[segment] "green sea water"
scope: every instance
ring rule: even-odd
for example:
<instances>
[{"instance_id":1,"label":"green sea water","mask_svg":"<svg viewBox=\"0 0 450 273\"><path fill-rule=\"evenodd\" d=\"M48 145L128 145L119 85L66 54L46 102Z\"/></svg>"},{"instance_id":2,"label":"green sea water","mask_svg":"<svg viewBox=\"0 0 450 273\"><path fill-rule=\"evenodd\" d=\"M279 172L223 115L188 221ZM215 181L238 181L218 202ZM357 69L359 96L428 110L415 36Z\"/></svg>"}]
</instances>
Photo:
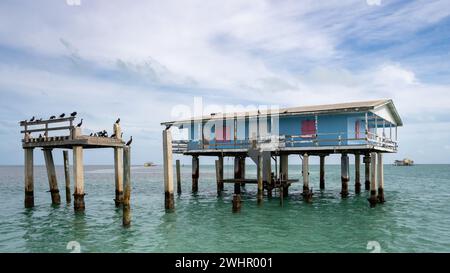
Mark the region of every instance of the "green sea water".
<instances>
[{"instance_id":1,"label":"green sea water","mask_svg":"<svg viewBox=\"0 0 450 273\"><path fill-rule=\"evenodd\" d=\"M290 195L281 207L277 195L269 200L265 197L263 205L259 208L256 202L256 185L247 185L243 193L242 213L234 214L230 211L233 185L227 183L224 197L218 198L216 192L214 167L201 165L200 171L199 194L191 195L191 166L182 167L182 194L175 198L176 211L167 215L164 210L163 175L161 167L132 167L132 226L125 230L121 224L121 210L114 207L114 174L112 166L85 166L86 213L75 214L72 206L65 204L63 168L57 167L62 202L61 206L52 206L44 166L35 166L35 208L26 210L23 205L23 167L0 166L0 252L69 252L66 245L71 241L79 242L82 252L370 252L368 245L378 244L382 252L450 252L450 165L419 165L408 167L385 166L385 195L387 203L370 209L367 201L368 193L364 189L360 195L355 195L353 180L350 184L350 196L346 199L340 198L340 167L336 165L326 165L326 190L319 191L318 166L311 166L311 183L314 191L313 204L303 203L301 196L301 183L294 184L290 189ZM289 169L290 177L300 179L300 167L292 165ZM255 167L249 164L246 171L247 177L255 177ZM232 177L232 167L225 166L225 177Z\"/></svg>"}]
</instances>

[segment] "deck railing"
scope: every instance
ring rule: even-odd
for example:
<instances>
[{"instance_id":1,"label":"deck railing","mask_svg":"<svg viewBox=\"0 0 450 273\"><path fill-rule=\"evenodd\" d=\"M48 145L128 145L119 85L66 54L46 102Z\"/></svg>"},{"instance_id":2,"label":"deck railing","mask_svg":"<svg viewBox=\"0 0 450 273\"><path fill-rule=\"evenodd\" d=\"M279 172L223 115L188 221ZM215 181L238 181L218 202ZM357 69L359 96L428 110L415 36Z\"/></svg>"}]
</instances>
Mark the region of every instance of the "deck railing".
<instances>
[{"instance_id":1,"label":"deck railing","mask_svg":"<svg viewBox=\"0 0 450 273\"><path fill-rule=\"evenodd\" d=\"M183 153L192 150L215 150L238 149L249 149L256 141L256 145L266 150L273 150L281 148L308 147L340 146L372 145L389 149L395 151L397 150L397 142L385 136L381 136L371 132L361 133L361 137L348 137L349 135L358 136L353 132L336 132L334 133L320 133L312 135L292 135L270 136L261 137L257 139L234 140L224 141L202 141L176 140L172 141L174 153Z\"/></svg>"},{"instance_id":2,"label":"deck railing","mask_svg":"<svg viewBox=\"0 0 450 273\"><path fill-rule=\"evenodd\" d=\"M76 117L68 117L66 118L59 118L43 120L27 121L22 121L18 124L25 128L20 132L24 134L23 142L38 142L43 141L64 140L71 139L75 138L75 126L73 126L73 122ZM59 136L49 136L49 132L53 132L56 131L67 131ZM51 127L49 126L51 124L58 126ZM34 135L38 133L40 135Z\"/></svg>"}]
</instances>

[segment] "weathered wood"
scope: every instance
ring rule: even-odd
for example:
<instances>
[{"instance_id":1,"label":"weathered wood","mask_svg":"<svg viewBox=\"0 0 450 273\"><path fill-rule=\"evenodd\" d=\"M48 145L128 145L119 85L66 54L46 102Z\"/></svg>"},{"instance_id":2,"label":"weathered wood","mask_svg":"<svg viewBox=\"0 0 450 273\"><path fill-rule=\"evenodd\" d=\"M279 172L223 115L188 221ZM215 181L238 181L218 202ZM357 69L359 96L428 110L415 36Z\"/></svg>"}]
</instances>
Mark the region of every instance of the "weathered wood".
<instances>
[{"instance_id":1,"label":"weathered wood","mask_svg":"<svg viewBox=\"0 0 450 273\"><path fill-rule=\"evenodd\" d=\"M341 191L341 195L343 198L347 197L349 193L348 189L349 175L349 158L347 154L342 154L341 157L341 180L342 184Z\"/></svg>"},{"instance_id":2,"label":"weathered wood","mask_svg":"<svg viewBox=\"0 0 450 273\"><path fill-rule=\"evenodd\" d=\"M71 203L71 199L70 180L70 172L69 168L70 168L69 162L69 158L68 151L64 149L63 154L64 165L65 181L65 187L66 201L69 205Z\"/></svg>"},{"instance_id":3,"label":"weathered wood","mask_svg":"<svg viewBox=\"0 0 450 273\"><path fill-rule=\"evenodd\" d=\"M126 227L130 226L131 222L131 206L130 202L131 192L131 175L130 168L131 168L130 151L131 147L129 146L124 146L123 151L123 179L124 183L123 206L123 226Z\"/></svg>"},{"instance_id":4,"label":"weathered wood","mask_svg":"<svg viewBox=\"0 0 450 273\"><path fill-rule=\"evenodd\" d=\"M263 201L263 159L262 155L260 155L258 156L257 173L257 180L258 184L257 195L257 201L258 205L261 205Z\"/></svg>"},{"instance_id":5,"label":"weathered wood","mask_svg":"<svg viewBox=\"0 0 450 273\"><path fill-rule=\"evenodd\" d=\"M51 149L43 149L44 156L46 167L49 185L51 195L52 203L52 204L57 205L61 203L57 180L53 157Z\"/></svg>"},{"instance_id":6,"label":"weathered wood","mask_svg":"<svg viewBox=\"0 0 450 273\"><path fill-rule=\"evenodd\" d=\"M197 194L198 190L199 170L199 157L197 156L193 156L192 159L192 192Z\"/></svg>"},{"instance_id":7,"label":"weathered wood","mask_svg":"<svg viewBox=\"0 0 450 273\"><path fill-rule=\"evenodd\" d=\"M224 177L224 160L223 156L219 156L218 159L218 180L217 178L218 193L224 191L224 185L223 181Z\"/></svg>"},{"instance_id":8,"label":"weathered wood","mask_svg":"<svg viewBox=\"0 0 450 273\"><path fill-rule=\"evenodd\" d=\"M33 153L34 149L30 148L32 149L24 149L24 168L25 174L24 172L25 182L25 197L24 202L25 208L30 208L34 207L34 178L33 171L34 167L33 162Z\"/></svg>"},{"instance_id":9,"label":"weathered wood","mask_svg":"<svg viewBox=\"0 0 450 273\"><path fill-rule=\"evenodd\" d=\"M372 152L370 157L371 161L370 166L371 164L370 181L370 196L368 200L370 204L371 208L372 207L376 206L378 200L377 199L377 153L373 152Z\"/></svg>"},{"instance_id":10,"label":"weathered wood","mask_svg":"<svg viewBox=\"0 0 450 273\"><path fill-rule=\"evenodd\" d=\"M176 170L177 186L177 193L180 194L182 193L181 184L181 172L180 167L181 169L180 160L176 160Z\"/></svg>"},{"instance_id":11,"label":"weathered wood","mask_svg":"<svg viewBox=\"0 0 450 273\"><path fill-rule=\"evenodd\" d=\"M303 192L302 193L303 197L306 202L311 202L313 193L312 192L310 189L309 184L309 155L305 153L303 156L302 165L303 188Z\"/></svg>"},{"instance_id":12,"label":"weathered wood","mask_svg":"<svg viewBox=\"0 0 450 273\"><path fill-rule=\"evenodd\" d=\"M241 195L239 194L233 194L232 207L232 212L235 213L240 212L241 208Z\"/></svg>"},{"instance_id":13,"label":"weathered wood","mask_svg":"<svg viewBox=\"0 0 450 273\"><path fill-rule=\"evenodd\" d=\"M323 190L325 189L325 155L320 155L320 189Z\"/></svg>"},{"instance_id":14,"label":"weathered wood","mask_svg":"<svg viewBox=\"0 0 450 273\"><path fill-rule=\"evenodd\" d=\"M269 198L272 197L272 184L273 186L272 175L271 156L270 152L264 152L262 153L263 159L263 179L266 183L267 187L267 195Z\"/></svg>"},{"instance_id":15,"label":"weathered wood","mask_svg":"<svg viewBox=\"0 0 450 273\"><path fill-rule=\"evenodd\" d=\"M241 174L241 178L245 179L246 162L246 158L244 157L242 157L240 161L241 167L240 166ZM242 183L241 186L245 188L245 183Z\"/></svg>"},{"instance_id":16,"label":"weathered wood","mask_svg":"<svg viewBox=\"0 0 450 273\"><path fill-rule=\"evenodd\" d=\"M288 155L286 154L284 154L280 156L280 176L281 180L288 180ZM284 185L283 183L283 190L282 188L283 197L287 197L288 195L288 189L289 185L285 183Z\"/></svg>"},{"instance_id":17,"label":"weathered wood","mask_svg":"<svg viewBox=\"0 0 450 273\"><path fill-rule=\"evenodd\" d=\"M168 213L174 210L174 191L173 178L173 174L172 143L172 138L170 130L163 130L163 143L164 177L165 199L165 208Z\"/></svg>"},{"instance_id":18,"label":"weathered wood","mask_svg":"<svg viewBox=\"0 0 450 273\"><path fill-rule=\"evenodd\" d=\"M384 170L383 159L383 155L382 153L378 153L378 160L377 165L378 175L378 201L379 203L383 203L385 202L384 193Z\"/></svg>"},{"instance_id":19,"label":"weathered wood","mask_svg":"<svg viewBox=\"0 0 450 273\"><path fill-rule=\"evenodd\" d=\"M123 203L123 176L124 178L123 172L124 168L123 159L123 148L114 148L114 157L115 179L115 206L118 207Z\"/></svg>"},{"instance_id":20,"label":"weathered wood","mask_svg":"<svg viewBox=\"0 0 450 273\"><path fill-rule=\"evenodd\" d=\"M358 194L361 192L360 172L360 154L355 154L355 193Z\"/></svg>"},{"instance_id":21,"label":"weathered wood","mask_svg":"<svg viewBox=\"0 0 450 273\"><path fill-rule=\"evenodd\" d=\"M85 207L84 196L85 196L84 189L84 176L83 153L83 147L79 146L73 146L73 162L74 184L74 211L84 211Z\"/></svg>"},{"instance_id":22,"label":"weathered wood","mask_svg":"<svg viewBox=\"0 0 450 273\"><path fill-rule=\"evenodd\" d=\"M364 157L365 171L365 190L370 190L370 162L371 164L370 154L366 154Z\"/></svg>"},{"instance_id":23,"label":"weathered wood","mask_svg":"<svg viewBox=\"0 0 450 273\"><path fill-rule=\"evenodd\" d=\"M242 168L241 158L240 156L236 156L234 159L234 178L237 179L242 179L241 166ZM241 192L240 183L235 183L234 186L234 193L236 194L240 194Z\"/></svg>"},{"instance_id":24,"label":"weathered wood","mask_svg":"<svg viewBox=\"0 0 450 273\"><path fill-rule=\"evenodd\" d=\"M62 126L58 127L42 128L36 129L32 129L22 130L21 133L26 133L26 132L30 133L39 132L56 131L65 130L69 130L73 128L74 127L68 126Z\"/></svg>"}]
</instances>

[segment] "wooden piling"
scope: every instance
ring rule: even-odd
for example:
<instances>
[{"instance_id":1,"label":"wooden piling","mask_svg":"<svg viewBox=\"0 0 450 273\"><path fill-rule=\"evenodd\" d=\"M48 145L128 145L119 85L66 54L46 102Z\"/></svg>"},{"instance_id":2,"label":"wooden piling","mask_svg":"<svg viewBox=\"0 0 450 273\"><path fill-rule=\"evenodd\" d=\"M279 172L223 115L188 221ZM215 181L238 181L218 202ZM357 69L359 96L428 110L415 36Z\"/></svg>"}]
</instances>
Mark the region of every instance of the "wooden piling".
<instances>
[{"instance_id":1,"label":"wooden piling","mask_svg":"<svg viewBox=\"0 0 450 273\"><path fill-rule=\"evenodd\" d=\"M224 190L223 175L223 157L219 155L219 159L215 161L216 171L216 176L217 190L217 194L220 195L221 195Z\"/></svg>"},{"instance_id":2,"label":"wooden piling","mask_svg":"<svg viewBox=\"0 0 450 273\"><path fill-rule=\"evenodd\" d=\"M320 190L324 190L325 188L325 155L320 155Z\"/></svg>"},{"instance_id":3,"label":"wooden piling","mask_svg":"<svg viewBox=\"0 0 450 273\"><path fill-rule=\"evenodd\" d=\"M235 213L240 212L241 208L241 195L239 194L233 194L232 207L232 212Z\"/></svg>"},{"instance_id":4,"label":"wooden piling","mask_svg":"<svg viewBox=\"0 0 450 273\"><path fill-rule=\"evenodd\" d=\"M373 152L372 152L370 157L371 161L370 166L371 164L370 181L370 196L368 200L370 204L371 207L375 207L377 203L377 177L377 153Z\"/></svg>"},{"instance_id":5,"label":"wooden piling","mask_svg":"<svg viewBox=\"0 0 450 273\"><path fill-rule=\"evenodd\" d=\"M379 203L383 203L385 202L384 193L384 170L383 159L383 155L382 153L378 153L378 160L377 165L378 175L378 201Z\"/></svg>"},{"instance_id":6,"label":"wooden piling","mask_svg":"<svg viewBox=\"0 0 450 273\"><path fill-rule=\"evenodd\" d=\"M258 185L257 194L257 201L258 205L261 205L263 201L263 158L260 154L258 157L257 172L257 181Z\"/></svg>"},{"instance_id":7,"label":"wooden piling","mask_svg":"<svg viewBox=\"0 0 450 273\"><path fill-rule=\"evenodd\" d=\"M366 154L363 159L365 166L365 190L369 191L370 189L370 162L371 164L370 154Z\"/></svg>"},{"instance_id":8,"label":"wooden piling","mask_svg":"<svg viewBox=\"0 0 450 273\"><path fill-rule=\"evenodd\" d=\"M66 201L69 205L71 203L71 199L70 180L70 172L69 167L70 169L69 161L69 157L68 152L69 151L65 150L63 152L64 165L65 181L65 187Z\"/></svg>"},{"instance_id":9,"label":"wooden piling","mask_svg":"<svg viewBox=\"0 0 450 273\"><path fill-rule=\"evenodd\" d=\"M181 172L180 168L181 168L180 164L180 160L176 160L176 170L177 186L177 193L180 194L182 193L181 184Z\"/></svg>"},{"instance_id":10,"label":"wooden piling","mask_svg":"<svg viewBox=\"0 0 450 273\"><path fill-rule=\"evenodd\" d=\"M355 193L358 194L361 192L360 174L360 154L355 154Z\"/></svg>"},{"instance_id":11,"label":"wooden piling","mask_svg":"<svg viewBox=\"0 0 450 273\"><path fill-rule=\"evenodd\" d=\"M341 191L341 195L343 198L347 197L349 193L348 189L349 175L349 159L348 155L344 153L344 154L341 155L341 180L342 184Z\"/></svg>"},{"instance_id":12,"label":"wooden piling","mask_svg":"<svg viewBox=\"0 0 450 273\"><path fill-rule=\"evenodd\" d=\"M241 169L242 165L242 160L240 156L236 156L234 159L234 179L241 179L242 177ZM241 192L240 183L234 183L234 194L240 194Z\"/></svg>"},{"instance_id":13,"label":"wooden piling","mask_svg":"<svg viewBox=\"0 0 450 273\"><path fill-rule=\"evenodd\" d=\"M84 189L84 177L83 154L83 146L73 146L73 162L74 184L74 211L84 211L85 207L84 196L85 196Z\"/></svg>"},{"instance_id":14,"label":"wooden piling","mask_svg":"<svg viewBox=\"0 0 450 273\"><path fill-rule=\"evenodd\" d=\"M302 165L303 188L303 192L302 194L305 202L310 202L312 201L312 196L313 194L309 187L309 155L305 153L303 156Z\"/></svg>"},{"instance_id":15,"label":"wooden piling","mask_svg":"<svg viewBox=\"0 0 450 273\"><path fill-rule=\"evenodd\" d=\"M165 208L168 213L174 210L174 196L173 192L174 192L173 178L172 147L172 138L170 130L163 130L163 156L164 164L163 162L164 170L164 177L165 199Z\"/></svg>"},{"instance_id":16,"label":"wooden piling","mask_svg":"<svg viewBox=\"0 0 450 273\"><path fill-rule=\"evenodd\" d=\"M280 174L281 180L283 180L287 181L288 179L288 155L281 155L280 158ZM287 197L288 195L288 186L287 182L284 182L282 185L283 190L282 188L283 197Z\"/></svg>"},{"instance_id":17,"label":"wooden piling","mask_svg":"<svg viewBox=\"0 0 450 273\"><path fill-rule=\"evenodd\" d=\"M114 148L114 154L115 176L115 206L118 207L123 203L123 176L124 178L123 171L124 166L123 161L123 148ZM120 127L119 129L115 129L120 132Z\"/></svg>"},{"instance_id":18,"label":"wooden piling","mask_svg":"<svg viewBox=\"0 0 450 273\"><path fill-rule=\"evenodd\" d=\"M196 155L195 154L192 158L192 191L193 193L197 193L198 192L198 188L199 170L199 157Z\"/></svg>"},{"instance_id":19,"label":"wooden piling","mask_svg":"<svg viewBox=\"0 0 450 273\"><path fill-rule=\"evenodd\" d=\"M126 227L130 226L131 222L131 207L130 203L131 191L131 175L130 168L131 164L130 157L130 146L125 146L123 149L123 179L124 183L123 206L123 226Z\"/></svg>"},{"instance_id":20,"label":"wooden piling","mask_svg":"<svg viewBox=\"0 0 450 273\"><path fill-rule=\"evenodd\" d=\"M34 207L34 181L33 168L34 170L33 161L33 153L34 149L32 148L28 148L24 149L24 161L25 169L24 167L25 189L25 193L24 204L25 208L30 208Z\"/></svg>"},{"instance_id":21,"label":"wooden piling","mask_svg":"<svg viewBox=\"0 0 450 273\"><path fill-rule=\"evenodd\" d=\"M53 206L54 205L58 205L61 203L59 191L57 181L56 172L52 153L52 149L43 149L44 157L46 166L49 185L51 196Z\"/></svg>"},{"instance_id":22,"label":"wooden piling","mask_svg":"<svg viewBox=\"0 0 450 273\"><path fill-rule=\"evenodd\" d=\"M268 198L272 197L272 182L273 184L272 178L272 174L271 167L272 169L271 162L271 156L270 152L264 152L262 153L263 161L263 179L266 183L267 193Z\"/></svg>"},{"instance_id":23,"label":"wooden piling","mask_svg":"<svg viewBox=\"0 0 450 273\"><path fill-rule=\"evenodd\" d=\"M241 166L240 167L241 176L240 177L241 179L245 179L246 162L246 157L244 156L245 157L241 157L240 162ZM245 188L246 183L240 183L240 186L243 188Z\"/></svg>"}]
</instances>

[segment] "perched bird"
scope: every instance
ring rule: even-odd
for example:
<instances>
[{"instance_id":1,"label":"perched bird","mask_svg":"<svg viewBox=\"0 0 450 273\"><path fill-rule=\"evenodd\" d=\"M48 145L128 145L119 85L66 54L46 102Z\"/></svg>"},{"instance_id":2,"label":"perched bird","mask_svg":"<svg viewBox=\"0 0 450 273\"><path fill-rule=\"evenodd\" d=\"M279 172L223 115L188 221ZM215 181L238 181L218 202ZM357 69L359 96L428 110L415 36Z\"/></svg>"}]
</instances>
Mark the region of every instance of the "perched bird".
<instances>
[{"instance_id":1,"label":"perched bird","mask_svg":"<svg viewBox=\"0 0 450 273\"><path fill-rule=\"evenodd\" d=\"M116 134L114 133L109 137L113 138L116 137Z\"/></svg>"},{"instance_id":2,"label":"perched bird","mask_svg":"<svg viewBox=\"0 0 450 273\"><path fill-rule=\"evenodd\" d=\"M90 133L91 138L94 134L92 133Z\"/></svg>"},{"instance_id":3,"label":"perched bird","mask_svg":"<svg viewBox=\"0 0 450 273\"><path fill-rule=\"evenodd\" d=\"M55 119L57 117L53 115L50 117L50 120Z\"/></svg>"},{"instance_id":4,"label":"perched bird","mask_svg":"<svg viewBox=\"0 0 450 273\"><path fill-rule=\"evenodd\" d=\"M122 131L120 139L121 138L122 140L123 136L123 133Z\"/></svg>"},{"instance_id":5,"label":"perched bird","mask_svg":"<svg viewBox=\"0 0 450 273\"><path fill-rule=\"evenodd\" d=\"M30 120L30 122L33 122L35 120L35 116L33 116Z\"/></svg>"},{"instance_id":6,"label":"perched bird","mask_svg":"<svg viewBox=\"0 0 450 273\"><path fill-rule=\"evenodd\" d=\"M63 113L58 117L60 118L64 118L65 117L65 113Z\"/></svg>"},{"instance_id":7,"label":"perched bird","mask_svg":"<svg viewBox=\"0 0 450 273\"><path fill-rule=\"evenodd\" d=\"M42 138L42 134L39 134L39 138Z\"/></svg>"},{"instance_id":8,"label":"perched bird","mask_svg":"<svg viewBox=\"0 0 450 273\"><path fill-rule=\"evenodd\" d=\"M70 114L71 117L75 117L77 114L77 112L75 111Z\"/></svg>"},{"instance_id":9,"label":"perched bird","mask_svg":"<svg viewBox=\"0 0 450 273\"><path fill-rule=\"evenodd\" d=\"M133 138L132 140L132 136L130 136L130 140L126 143L126 146L130 146L132 142Z\"/></svg>"},{"instance_id":10,"label":"perched bird","mask_svg":"<svg viewBox=\"0 0 450 273\"><path fill-rule=\"evenodd\" d=\"M118 118L115 123L118 124L120 123L120 118Z\"/></svg>"},{"instance_id":11,"label":"perched bird","mask_svg":"<svg viewBox=\"0 0 450 273\"><path fill-rule=\"evenodd\" d=\"M168 124L167 126L166 124L166 130L169 130L171 128L172 124Z\"/></svg>"},{"instance_id":12,"label":"perched bird","mask_svg":"<svg viewBox=\"0 0 450 273\"><path fill-rule=\"evenodd\" d=\"M83 123L83 119L81 119L80 123L77 124L77 127L81 127L82 123Z\"/></svg>"}]
</instances>

